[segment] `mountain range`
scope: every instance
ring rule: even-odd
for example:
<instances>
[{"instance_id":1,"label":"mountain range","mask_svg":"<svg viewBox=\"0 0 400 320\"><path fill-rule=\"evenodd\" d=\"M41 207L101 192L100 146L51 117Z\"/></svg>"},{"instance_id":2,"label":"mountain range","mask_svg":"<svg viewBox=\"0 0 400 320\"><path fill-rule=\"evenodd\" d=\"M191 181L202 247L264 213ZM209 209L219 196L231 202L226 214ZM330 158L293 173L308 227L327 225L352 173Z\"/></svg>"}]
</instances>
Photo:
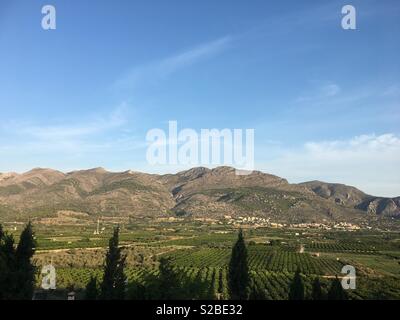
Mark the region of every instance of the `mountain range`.
<instances>
[{"instance_id":1,"label":"mountain range","mask_svg":"<svg viewBox=\"0 0 400 320\"><path fill-rule=\"evenodd\" d=\"M236 175L235 169L230 167L219 167L212 169L198 167L174 174L157 175L131 171L119 172L109 172L102 168L74 171L66 173L50 169L36 168L24 173L0 173L0 220L16 220L31 217L55 217L60 212L69 212L91 216L165 217L171 216L190 217L206 217L219 218L227 215L234 216L257 216L270 218L275 221L297 222L346 221L362 220L367 218L378 219L386 217L393 218L400 218L400 197L390 198L371 196L351 186L315 181L291 184L285 179L259 171L255 171L248 175Z\"/></svg>"}]
</instances>

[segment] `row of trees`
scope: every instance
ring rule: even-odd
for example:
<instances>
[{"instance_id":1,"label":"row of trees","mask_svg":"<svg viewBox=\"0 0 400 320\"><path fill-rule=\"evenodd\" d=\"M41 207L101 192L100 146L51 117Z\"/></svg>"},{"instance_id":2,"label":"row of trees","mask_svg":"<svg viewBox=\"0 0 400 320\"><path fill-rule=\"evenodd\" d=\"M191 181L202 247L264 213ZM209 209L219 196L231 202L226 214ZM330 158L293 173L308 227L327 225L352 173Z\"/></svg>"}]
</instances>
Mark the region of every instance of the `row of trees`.
<instances>
[{"instance_id":1,"label":"row of trees","mask_svg":"<svg viewBox=\"0 0 400 320\"><path fill-rule=\"evenodd\" d=\"M35 277L36 269L32 262L32 258L35 251L35 241L31 223L29 222L21 234L18 244L16 245L12 234L6 233L0 223L0 299L13 300L28 300L32 299L35 286Z\"/></svg>"},{"instance_id":2,"label":"row of trees","mask_svg":"<svg viewBox=\"0 0 400 320\"><path fill-rule=\"evenodd\" d=\"M86 287L86 299L90 300L99 299L104 299L108 300L117 299L124 299L126 294L129 299L161 299L165 300L170 299L186 299L190 297L193 299L214 299L214 288L209 288L207 282L197 276L193 279L182 273L177 273L169 259L165 258L160 259L158 274L149 274L141 281L134 281L127 286L126 278L124 275L125 257L118 246L118 242L119 228L116 228L112 237L109 242L109 248L106 256L103 279L99 286L95 277L91 278ZM228 289L231 298L240 300L247 299L249 295L249 273L247 259L247 250L242 231L240 230L237 241L234 246L232 251L232 255L229 266L228 281Z\"/></svg>"},{"instance_id":3,"label":"row of trees","mask_svg":"<svg viewBox=\"0 0 400 320\"><path fill-rule=\"evenodd\" d=\"M247 260L247 250L241 229L239 232L238 239L233 248L231 258L229 265L228 282L228 288L231 299L239 300L250 299L266 299L266 292L261 292L253 285L251 285ZM347 300L348 296L344 290L338 277L336 277L332 282L327 294L324 293L319 278L315 278L312 285L311 300ZM306 299L305 293L305 289L302 277L299 270L297 270L291 283L290 282L288 300L302 300Z\"/></svg>"},{"instance_id":4,"label":"row of trees","mask_svg":"<svg viewBox=\"0 0 400 320\"><path fill-rule=\"evenodd\" d=\"M315 300L347 300L348 296L342 286L340 281L337 276L332 282L330 287L327 293L324 293L321 283L319 278L315 278L312 284L312 290L311 295L308 299ZM308 297L305 296L305 289L302 277L299 270L297 270L292 281L290 285L289 292L289 300L304 300Z\"/></svg>"},{"instance_id":5,"label":"row of trees","mask_svg":"<svg viewBox=\"0 0 400 320\"><path fill-rule=\"evenodd\" d=\"M114 234L109 243L109 248L106 258L102 282L98 286L96 278L91 278L86 288L86 299L122 299L126 298L142 300L147 299L189 299L214 299L214 288L210 288L207 282L199 276L192 278L183 273L179 273L174 269L170 260L166 258L160 258L158 273L148 275L140 281L134 281L128 285L124 275L125 257L118 246L118 228L115 228ZM242 231L240 229L237 241L233 247L228 272L228 290L230 298L234 300L259 299L266 299L266 293L258 291L251 281L247 258L247 250ZM311 300L347 300L347 294L343 289L337 276L332 282L327 294L323 290L319 278L315 278L312 287ZM298 269L289 287L288 300L306 300L304 282Z\"/></svg>"},{"instance_id":6,"label":"row of trees","mask_svg":"<svg viewBox=\"0 0 400 320\"><path fill-rule=\"evenodd\" d=\"M215 299L214 292L214 288L209 286L209 284L204 278L203 280L199 272L194 278L185 273L175 269L170 260L166 258L161 258L160 260L158 272L149 274L139 281L134 281L130 283L127 292L127 298L137 300L169 300L194 299L198 300Z\"/></svg>"},{"instance_id":7,"label":"row of trees","mask_svg":"<svg viewBox=\"0 0 400 320\"><path fill-rule=\"evenodd\" d=\"M158 273L149 274L140 282L134 281L128 285L124 270L126 263L126 257L119 245L119 228L117 227L109 241L109 246L106 256L103 276L99 284L96 277L92 277L86 287L85 294L87 300L121 300L126 298L135 299L186 299L190 297L194 299L214 299L215 288L209 286L206 280L201 278L200 273L192 279L183 273L178 273L168 259L162 257L160 260ZM32 299L35 287L36 269L31 260L35 251L35 239L30 221L21 234L17 246L12 235L4 231L0 224L0 299ZM252 285L247 258L247 250L242 231L240 229L237 241L233 247L228 272L228 290L230 298L235 300L256 299L265 299L265 292L256 291L256 286ZM333 281L326 295L323 290L319 278L315 279L312 286L311 300L340 300L347 299L347 294L343 289L337 276ZM299 270L295 274L290 286L288 300L302 300L306 298L303 280Z\"/></svg>"},{"instance_id":8,"label":"row of trees","mask_svg":"<svg viewBox=\"0 0 400 320\"><path fill-rule=\"evenodd\" d=\"M159 270L157 274L148 274L141 282L137 281L133 281L128 284L124 271L126 257L118 246L119 242L119 228L116 228L112 237L109 242L109 248L106 256L102 281L98 283L96 278L92 276L86 287L85 294L86 300L121 300L126 298L139 300L150 299L185 299L189 296L200 299L212 298L207 285L203 280L198 278L192 279L182 273L180 274L175 271L170 260L165 258L161 258L159 264Z\"/></svg>"}]
</instances>

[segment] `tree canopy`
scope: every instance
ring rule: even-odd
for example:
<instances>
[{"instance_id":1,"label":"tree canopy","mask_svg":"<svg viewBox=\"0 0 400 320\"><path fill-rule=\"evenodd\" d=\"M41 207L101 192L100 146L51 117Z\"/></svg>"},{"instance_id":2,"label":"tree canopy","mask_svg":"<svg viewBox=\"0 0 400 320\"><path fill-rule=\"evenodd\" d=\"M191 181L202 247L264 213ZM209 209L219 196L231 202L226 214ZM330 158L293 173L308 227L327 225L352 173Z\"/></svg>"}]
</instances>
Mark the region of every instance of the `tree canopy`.
<instances>
[{"instance_id":1,"label":"tree canopy","mask_svg":"<svg viewBox=\"0 0 400 320\"><path fill-rule=\"evenodd\" d=\"M240 229L238 234L238 238L235 244L232 249L231 259L229 263L228 280L228 288L231 299L238 300L243 300L248 299L249 292L249 286L250 280L248 267L247 254L247 250L246 245L244 239L242 230Z\"/></svg>"}]
</instances>

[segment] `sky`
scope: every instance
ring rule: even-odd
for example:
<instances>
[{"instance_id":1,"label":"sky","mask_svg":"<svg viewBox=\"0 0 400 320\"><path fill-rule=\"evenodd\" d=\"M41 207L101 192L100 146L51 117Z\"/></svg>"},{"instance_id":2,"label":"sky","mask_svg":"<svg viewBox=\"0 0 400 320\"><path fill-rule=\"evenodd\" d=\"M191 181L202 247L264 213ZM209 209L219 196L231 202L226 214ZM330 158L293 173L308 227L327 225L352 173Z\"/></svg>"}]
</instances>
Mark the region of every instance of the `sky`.
<instances>
[{"instance_id":1,"label":"sky","mask_svg":"<svg viewBox=\"0 0 400 320\"><path fill-rule=\"evenodd\" d=\"M112 171L134 170L155 173L175 172L184 168L180 166L150 164L146 159L147 133L154 128L168 129L168 121L177 121L179 129L191 128L199 132L204 128L255 129L255 169L284 177L291 183L313 180L343 183L355 186L367 193L380 196L400 196L400 4L398 0L352 1L320 0L244 1L178 0L126 1L56 0L40 1L0 0L0 172L23 172L35 167L48 167L64 171L96 167L103 167ZM356 10L356 30L344 30L341 26L342 6L352 4ZM42 29L42 7L49 4L56 8L56 30Z\"/></svg>"}]
</instances>

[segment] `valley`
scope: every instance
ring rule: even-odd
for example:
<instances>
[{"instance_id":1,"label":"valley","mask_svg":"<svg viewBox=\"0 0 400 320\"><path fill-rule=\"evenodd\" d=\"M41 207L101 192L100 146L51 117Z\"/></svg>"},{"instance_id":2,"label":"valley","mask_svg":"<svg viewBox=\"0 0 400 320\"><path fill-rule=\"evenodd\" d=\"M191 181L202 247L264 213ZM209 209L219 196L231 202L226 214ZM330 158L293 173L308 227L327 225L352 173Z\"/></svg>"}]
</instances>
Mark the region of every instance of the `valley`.
<instances>
[{"instance_id":1,"label":"valley","mask_svg":"<svg viewBox=\"0 0 400 320\"><path fill-rule=\"evenodd\" d=\"M326 294L333 278L344 276L341 272L344 265L353 265L357 272L357 289L349 291L349 299L400 299L400 251L399 198L380 198L367 195L353 187L314 181L300 184L289 184L285 179L259 172L244 176L235 176L233 168L220 167L213 169L199 168L168 175L152 175L130 171L118 173L109 172L101 168L63 173L48 169L36 169L23 174L4 174L0 176L0 220L5 230L17 238L29 219L35 227L36 252L33 260L39 272L43 266L51 264L56 268L57 289L45 293L48 299L65 299L67 292L75 291L77 299L83 298L87 283L93 276L100 281L108 242L115 226L120 226L120 246L126 256L126 274L129 285L127 297L133 299L152 299L157 297L140 289L159 273L160 258L169 258L176 273L203 285L194 296L175 298L212 299L229 299L227 288L227 271L232 248L239 229L243 230L247 244L249 269L254 299L286 300L290 282L297 269L303 275L306 295L310 295L313 280L318 277ZM36 280L37 291L41 292L42 275L38 272Z\"/></svg>"}]
</instances>

